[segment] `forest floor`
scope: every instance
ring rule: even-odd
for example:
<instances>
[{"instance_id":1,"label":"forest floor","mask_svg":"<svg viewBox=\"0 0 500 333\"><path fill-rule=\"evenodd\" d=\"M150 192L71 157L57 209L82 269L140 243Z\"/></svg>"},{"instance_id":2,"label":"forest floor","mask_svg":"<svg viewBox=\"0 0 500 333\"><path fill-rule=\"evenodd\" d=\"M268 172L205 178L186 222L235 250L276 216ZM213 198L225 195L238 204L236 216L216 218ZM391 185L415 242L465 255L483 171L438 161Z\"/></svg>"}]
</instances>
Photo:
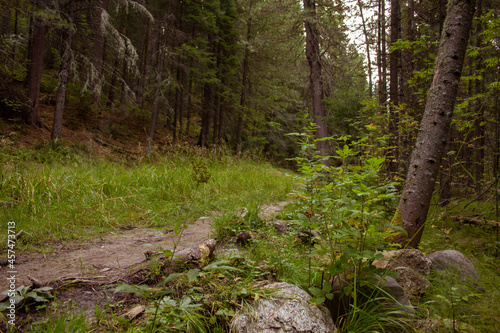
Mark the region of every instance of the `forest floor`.
<instances>
[{"instance_id":1,"label":"forest floor","mask_svg":"<svg viewBox=\"0 0 500 333\"><path fill-rule=\"evenodd\" d=\"M201 218L186 227L179 240L172 230L165 230L149 228L135 228L131 230L119 230L113 233L101 235L98 240L78 245L65 245L55 248L49 253L36 253L22 254L16 257L17 284L26 286L31 285L35 279L40 285L46 285L56 282L60 284L72 284L80 282L88 282L94 284L109 284L118 282L145 263L145 253L149 251L168 250L174 250L176 242L178 251L200 244L211 237L211 218ZM283 209L287 202L280 202L275 204L262 206L260 217L264 219L268 219ZM0 280L0 290L8 289L8 280ZM2 267L1 271L8 271L7 267Z\"/></svg>"},{"instance_id":2,"label":"forest floor","mask_svg":"<svg viewBox=\"0 0 500 333\"><path fill-rule=\"evenodd\" d=\"M35 288L45 286L53 287L57 297L57 302L64 308L81 311L88 320L92 321L96 316L95 312L96 307L115 306L118 312L125 311L140 299L136 296L120 293L115 293L110 289L110 285L122 283L128 283L135 279L134 272L139 274L142 268L151 269L151 262L146 259L146 251L173 250L179 251L201 243L210 238L213 233L211 226L213 218L219 214L213 211L212 217L206 217L195 220L192 224L187 225L180 238L170 229L165 230L153 228L136 228L129 230L118 230L112 233L101 235L98 240L81 244L75 244L52 247L51 253L27 253L16 257L17 286L31 286ZM273 204L262 206L259 216L263 219L268 220L284 209L288 202L278 202ZM36 312L27 312L20 321L34 322L40 314ZM0 290L8 290L7 280L0 280ZM2 277L7 275L8 267L6 265L0 269Z\"/></svg>"},{"instance_id":3,"label":"forest floor","mask_svg":"<svg viewBox=\"0 0 500 333\"><path fill-rule=\"evenodd\" d=\"M207 218L200 218L187 225L180 238L170 229L132 227L117 228L114 232L99 234L93 239L76 240L59 244L51 244L47 249L43 248L27 253L16 254L16 286L51 286L60 309L78 309L84 313L86 318L95 318L96 307L114 307L117 313L127 309L130 305L139 301L138 297L130 294L114 293L109 285L129 282L132 273L152 265L146 258L145 253L149 251L173 250L176 242L178 251L201 243L212 236L211 223L218 212L214 212ZM63 145L84 147L92 156L105 158L115 161L138 161L144 157L147 137L148 118L115 109L113 116L109 111L87 110L87 113L70 107L66 112L62 135ZM53 118L53 106L41 103L41 118L44 126L40 128L32 128L23 124L17 117L0 119L0 147L31 148L50 142L50 130ZM170 150L171 143L161 123L156 129L153 150L160 152ZM272 205L265 205L261 207L262 218L267 218L283 209L286 203L280 202ZM40 311L31 311L26 313L19 312L20 322L28 323L36 321L42 315ZM6 261L1 261L0 266L0 276L5 277L9 270ZM0 291L8 290L8 280L0 279ZM5 322L0 319L0 333L6 330ZM0 295L0 302L7 298Z\"/></svg>"},{"instance_id":4,"label":"forest floor","mask_svg":"<svg viewBox=\"0 0 500 333\"><path fill-rule=\"evenodd\" d=\"M33 284L31 278L37 281L42 285L47 285L55 281L65 284L64 280L71 284L75 281L88 281L93 283L110 284L119 281L145 260L145 253L149 251L170 250L174 250L174 231L167 230L144 228L136 228L131 230L122 230L109 234L100 235L98 240L78 245L65 245L56 247L49 253L36 253L22 254L16 257L17 283L25 286ZM210 236L210 223L208 219L198 220L188 226L183 233L177 250L200 244ZM8 280L0 280L0 290L6 290L8 284Z\"/></svg>"},{"instance_id":5,"label":"forest floor","mask_svg":"<svg viewBox=\"0 0 500 333\"><path fill-rule=\"evenodd\" d=\"M149 122L148 115L131 113L127 110L110 110L105 108L98 110L89 108L85 110L69 105L65 111L61 139L66 145L77 145L91 151L92 155L98 157L105 157L115 161L122 160L138 160L144 157L149 128ZM34 128L26 125L17 117L0 117L0 136L2 140L8 139L14 142L18 148L34 148L41 144L50 142L51 129L53 122L54 106L41 102L40 109L40 115L43 126L39 128ZM160 123L155 129L153 151L163 151L170 146L170 141L165 124ZM42 93L42 97L51 95ZM0 147L6 144L0 143Z\"/></svg>"}]
</instances>

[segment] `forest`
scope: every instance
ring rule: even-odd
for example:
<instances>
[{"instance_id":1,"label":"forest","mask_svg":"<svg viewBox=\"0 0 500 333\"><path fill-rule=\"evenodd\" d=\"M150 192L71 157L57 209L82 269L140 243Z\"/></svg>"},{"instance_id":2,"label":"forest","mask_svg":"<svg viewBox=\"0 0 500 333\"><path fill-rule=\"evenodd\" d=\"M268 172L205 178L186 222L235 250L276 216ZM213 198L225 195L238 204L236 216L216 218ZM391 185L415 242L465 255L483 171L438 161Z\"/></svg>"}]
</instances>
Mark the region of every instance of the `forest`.
<instances>
[{"instance_id":1,"label":"forest","mask_svg":"<svg viewBox=\"0 0 500 333\"><path fill-rule=\"evenodd\" d=\"M216 280L211 269L222 269L227 279L245 280L248 286L265 276L270 280L294 282L312 294L312 303L328 305L334 298L328 277L345 277L374 275L372 263L380 259L380 250L418 249L427 254L437 250L458 249L469 255L485 277L485 291L499 299L498 283L500 135L500 1L496 0L301 0L0 0L0 204L2 221L32 221L22 226L20 246L28 255L64 243L127 228L160 228L168 224L181 240L186 221L209 215L218 243L239 242L246 231L254 247L242 257L225 259L183 275L167 275L164 285L176 281L174 296L163 304L165 293L137 286L162 280L154 269L139 283L122 284L115 289L152 302L154 311L138 330L177 331L227 331L238 307L266 293L239 286L233 303L218 299L202 306L197 289ZM433 296L445 295L439 318L453 316L452 323L432 329L390 322L385 331L494 332L500 325L497 312L486 312L487 302L476 290L463 294L459 286L454 294L432 289ZM258 214L264 205L278 200L289 203L276 217L296 224L284 238L270 240L261 234L277 232ZM334 317L340 332L374 331L355 310ZM98 331L134 331L105 310ZM77 316L64 319L89 331L88 322ZM18 302L26 309L25 329L33 329L26 301ZM413 304L428 306L423 293L411 299ZM343 290L356 310L356 291ZM477 305L477 319L463 319ZM51 331L52 319L37 325ZM172 257L178 243L163 253ZM157 320L158 311L173 322ZM237 213L242 207L250 211L246 217ZM455 315L470 326L458 326ZM300 278L294 270L309 272ZM454 302L467 304L462 310ZM289 250L279 250L273 242ZM123 298L125 305L135 301ZM488 318L494 322L488 330Z\"/></svg>"}]
</instances>

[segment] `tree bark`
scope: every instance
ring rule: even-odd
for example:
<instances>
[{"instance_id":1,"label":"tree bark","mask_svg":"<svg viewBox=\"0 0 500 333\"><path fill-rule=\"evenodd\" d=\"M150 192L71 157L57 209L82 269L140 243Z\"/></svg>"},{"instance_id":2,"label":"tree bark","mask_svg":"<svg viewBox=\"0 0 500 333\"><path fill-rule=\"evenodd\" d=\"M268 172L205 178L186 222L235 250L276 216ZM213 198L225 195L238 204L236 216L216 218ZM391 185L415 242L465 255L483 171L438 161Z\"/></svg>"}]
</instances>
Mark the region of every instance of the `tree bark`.
<instances>
[{"instance_id":1,"label":"tree bark","mask_svg":"<svg viewBox=\"0 0 500 333\"><path fill-rule=\"evenodd\" d=\"M66 42L64 53L61 60L61 66L59 74L58 90L57 90L55 110L54 115L53 126L51 134L51 140L55 141L60 138L62 130L63 116L65 105L66 95L69 77L69 68L71 57L71 46L73 35L72 27L67 29L65 44ZM70 1L69 6L71 7L72 5ZM70 13L70 18L72 14Z\"/></svg>"},{"instance_id":2,"label":"tree bark","mask_svg":"<svg viewBox=\"0 0 500 333\"><path fill-rule=\"evenodd\" d=\"M474 126L474 169L475 187L476 193L480 193L482 190L482 185L484 170L484 159L485 137L484 115L483 100L479 99L474 102L474 111L475 115ZM476 15L477 19L475 28L476 42L476 46L479 50L481 46L481 39L482 25L480 19L482 12L482 0L477 0L477 11ZM476 75L480 75L482 68L483 57L480 54L476 60L476 65L475 67ZM475 94L478 95L484 90L484 80L477 80L475 83Z\"/></svg>"},{"instance_id":3,"label":"tree bark","mask_svg":"<svg viewBox=\"0 0 500 333\"><path fill-rule=\"evenodd\" d=\"M96 104L100 103L101 99L102 91L103 64L104 50L104 37L103 32L101 28L102 18L102 12L106 9L107 5L107 0L97 0L93 20L94 33L93 48L92 52L93 54L93 59L95 67L96 73L94 73L94 79L92 83L92 93L93 103Z\"/></svg>"},{"instance_id":4,"label":"tree bark","mask_svg":"<svg viewBox=\"0 0 500 333\"><path fill-rule=\"evenodd\" d=\"M25 83L28 90L28 104L25 108L24 116L26 123L32 126L39 127L43 126L39 112L39 98L41 78L43 66L43 59L45 42L45 38L47 31L46 25L36 17L33 19L28 52L28 72ZM45 3L41 1L38 4L41 9L45 8Z\"/></svg>"},{"instance_id":5,"label":"tree bark","mask_svg":"<svg viewBox=\"0 0 500 333\"><path fill-rule=\"evenodd\" d=\"M398 126L399 120L398 106L400 102L399 99L399 64L401 60L401 50L396 50L391 52L389 57L390 69L390 86L389 91L390 97L389 134L391 135L390 140L391 151L389 165L389 171L392 177L395 177L398 171L399 159L399 151L398 147L399 143L399 130ZM393 45L400 39L401 35L400 5L399 0L391 0L391 15L390 38L391 45Z\"/></svg>"},{"instance_id":6,"label":"tree bark","mask_svg":"<svg viewBox=\"0 0 500 333\"><path fill-rule=\"evenodd\" d=\"M210 129L210 123L213 115L214 107L214 86L210 83L205 83L203 92L204 102L204 106L202 112L201 124L201 128L198 142L197 144L201 147L208 147L208 141Z\"/></svg>"},{"instance_id":7,"label":"tree bark","mask_svg":"<svg viewBox=\"0 0 500 333\"><path fill-rule=\"evenodd\" d=\"M243 63L242 82L242 86L240 96L240 105L237 123L236 134L236 144L235 151L237 155L241 153L242 147L242 141L243 123L244 111L246 103L246 97L248 88L247 79L248 81L249 63L249 59L250 51L249 47L251 34L252 21L252 17L250 15L247 21L247 32L245 49ZM250 2L249 13L252 9L252 2Z\"/></svg>"},{"instance_id":8,"label":"tree bark","mask_svg":"<svg viewBox=\"0 0 500 333\"><path fill-rule=\"evenodd\" d=\"M158 50L159 54L157 59L158 59L156 78L156 83L154 99L152 111L151 115L151 119L149 133L147 143L146 152L146 156L149 157L151 152L153 139L154 139L154 134L158 117L158 111L160 98L160 94L161 84L163 80L163 71L165 59L165 35L165 31L161 25L158 26L159 38L159 43Z\"/></svg>"},{"instance_id":9,"label":"tree bark","mask_svg":"<svg viewBox=\"0 0 500 333\"><path fill-rule=\"evenodd\" d=\"M437 57L433 82L429 92L424 114L410 162L407 178L394 220L396 224L401 223L408 235L404 242L409 246L414 248L418 246L424 227L443 153L447 143L455 100L457 93L471 26L475 8L475 0L450 0L448 12L444 25Z\"/></svg>"},{"instance_id":10,"label":"tree bark","mask_svg":"<svg viewBox=\"0 0 500 333\"><path fill-rule=\"evenodd\" d=\"M310 81L312 93L312 101L313 117L314 121L318 127L315 134L316 139L326 138L328 135L325 104L324 106L323 96L322 68L320 56L319 41L319 33L316 24L316 6L314 0L303 0L305 15L304 23L306 34L306 57L308 62L310 74ZM320 141L317 146L321 155L326 156L328 155L328 141Z\"/></svg>"},{"instance_id":11,"label":"tree bark","mask_svg":"<svg viewBox=\"0 0 500 333\"><path fill-rule=\"evenodd\" d=\"M385 0L379 0L378 6L377 39L377 56L378 78L378 97L379 105L381 112L383 118L385 119L386 107L387 94L386 79L386 58L385 45L386 41L385 34ZM386 129L384 124L382 124L383 128L383 133L386 134Z\"/></svg>"},{"instance_id":12,"label":"tree bark","mask_svg":"<svg viewBox=\"0 0 500 333\"><path fill-rule=\"evenodd\" d=\"M360 14L362 22L363 32L365 39L366 48L367 60L367 66L369 82L369 97L372 98L373 92L372 70L371 66L370 47L370 40L367 29L365 19L363 13L363 8L362 4L360 0L357 1L357 2L360 12Z\"/></svg>"}]
</instances>

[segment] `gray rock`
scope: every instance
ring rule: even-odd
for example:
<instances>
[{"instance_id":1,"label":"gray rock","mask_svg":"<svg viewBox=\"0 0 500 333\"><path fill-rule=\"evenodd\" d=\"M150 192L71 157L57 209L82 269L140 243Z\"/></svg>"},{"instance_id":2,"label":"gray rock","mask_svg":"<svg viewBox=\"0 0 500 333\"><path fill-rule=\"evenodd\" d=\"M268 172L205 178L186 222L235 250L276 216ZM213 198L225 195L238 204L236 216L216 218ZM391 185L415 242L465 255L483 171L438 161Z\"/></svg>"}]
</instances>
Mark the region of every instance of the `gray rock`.
<instances>
[{"instance_id":1,"label":"gray rock","mask_svg":"<svg viewBox=\"0 0 500 333\"><path fill-rule=\"evenodd\" d=\"M411 315L415 313L414 309L405 290L403 289L395 279L389 276L382 277L375 275L367 281L371 284L379 288L391 295L395 299L391 302L390 298L384 301L385 302L384 307L391 310L401 310ZM345 287L353 283L352 279L348 280L343 276L337 276L331 281L333 297L333 300L326 300L325 304L335 318L339 318L348 312L350 308L350 303L352 303L352 298L343 294L342 291ZM383 293L379 293L376 297L380 296L384 297Z\"/></svg>"},{"instance_id":2,"label":"gray rock","mask_svg":"<svg viewBox=\"0 0 500 333\"><path fill-rule=\"evenodd\" d=\"M279 289L276 292L272 293L270 297L262 298L254 302L249 310L238 312L235 316L231 324L233 332L238 333L304 333L335 333L337 331L330 314L328 310L322 306L316 306L310 303L310 295L306 292L296 286L286 283L273 283L263 288Z\"/></svg>"},{"instance_id":3,"label":"gray rock","mask_svg":"<svg viewBox=\"0 0 500 333\"><path fill-rule=\"evenodd\" d=\"M380 260L373 263L376 267L388 269L390 271L399 273L395 279L405 290L413 294L417 294L422 292L429 287L429 283L426 278L430 273L432 261L416 249L403 249L401 250L384 252L384 257L390 259L385 261Z\"/></svg>"},{"instance_id":4,"label":"gray rock","mask_svg":"<svg viewBox=\"0 0 500 333\"><path fill-rule=\"evenodd\" d=\"M449 273L457 274L463 279L478 279L479 276L474 266L470 260L464 255L460 252L455 250L445 250L441 251L437 251L426 256L432 263L431 269L442 271L445 270L451 272Z\"/></svg>"},{"instance_id":5,"label":"gray rock","mask_svg":"<svg viewBox=\"0 0 500 333\"><path fill-rule=\"evenodd\" d=\"M397 303L390 307L395 308L400 308L405 311L409 314L414 314L415 311L404 288L397 282L397 280L389 276L384 276L386 277L381 278L377 276L379 280L378 286L393 296Z\"/></svg>"}]
</instances>

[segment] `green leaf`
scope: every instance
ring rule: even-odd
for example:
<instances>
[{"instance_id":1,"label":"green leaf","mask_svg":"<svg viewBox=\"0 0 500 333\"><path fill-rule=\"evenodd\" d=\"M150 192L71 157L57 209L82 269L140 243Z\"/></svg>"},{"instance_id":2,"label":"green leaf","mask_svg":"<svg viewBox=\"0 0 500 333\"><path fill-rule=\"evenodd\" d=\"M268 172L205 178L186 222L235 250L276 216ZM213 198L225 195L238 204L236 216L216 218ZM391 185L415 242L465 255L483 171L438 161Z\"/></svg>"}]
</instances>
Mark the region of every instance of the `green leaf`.
<instances>
[{"instance_id":1,"label":"green leaf","mask_svg":"<svg viewBox=\"0 0 500 333\"><path fill-rule=\"evenodd\" d=\"M187 275L189 282L193 282L198 276L200 272L200 270L198 269L192 269L188 271L186 275Z\"/></svg>"},{"instance_id":2,"label":"green leaf","mask_svg":"<svg viewBox=\"0 0 500 333\"><path fill-rule=\"evenodd\" d=\"M307 217L303 214L301 213L297 213L297 217L303 222L308 223L309 221Z\"/></svg>"},{"instance_id":3,"label":"green leaf","mask_svg":"<svg viewBox=\"0 0 500 333\"><path fill-rule=\"evenodd\" d=\"M191 298L188 296L185 297L181 300L179 304L179 308L184 308L188 306L191 302Z\"/></svg>"},{"instance_id":4,"label":"green leaf","mask_svg":"<svg viewBox=\"0 0 500 333\"><path fill-rule=\"evenodd\" d=\"M318 297L322 297L323 295L323 291L320 289L316 287L310 287L309 290L313 296Z\"/></svg>"},{"instance_id":5,"label":"green leaf","mask_svg":"<svg viewBox=\"0 0 500 333\"><path fill-rule=\"evenodd\" d=\"M242 270L231 266L225 265L226 264L231 262L228 260L221 260L216 262L215 262L203 267L203 270L223 269L230 271L240 271Z\"/></svg>"},{"instance_id":6,"label":"green leaf","mask_svg":"<svg viewBox=\"0 0 500 333\"><path fill-rule=\"evenodd\" d=\"M158 286L161 286L166 284L174 280L179 277L184 275L186 273L172 273L168 275L166 279L159 283Z\"/></svg>"}]
</instances>

